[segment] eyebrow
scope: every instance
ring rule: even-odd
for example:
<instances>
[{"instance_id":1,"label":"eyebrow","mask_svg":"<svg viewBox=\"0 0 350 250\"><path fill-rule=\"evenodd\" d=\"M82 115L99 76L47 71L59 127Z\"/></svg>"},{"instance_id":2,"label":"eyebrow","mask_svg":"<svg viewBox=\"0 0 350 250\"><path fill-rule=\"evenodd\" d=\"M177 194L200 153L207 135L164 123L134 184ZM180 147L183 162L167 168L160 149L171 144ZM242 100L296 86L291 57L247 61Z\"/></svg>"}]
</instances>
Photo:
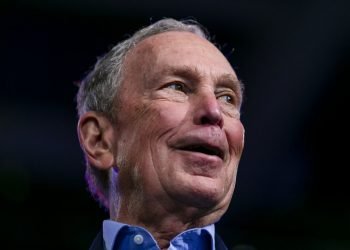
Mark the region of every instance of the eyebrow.
<instances>
[{"instance_id":1,"label":"eyebrow","mask_svg":"<svg viewBox=\"0 0 350 250\"><path fill-rule=\"evenodd\" d=\"M204 76L197 67L181 66L179 67L167 67L160 72L158 73L166 75L172 75L182 77L191 81L198 81L205 77ZM232 74L224 74L214 77L215 84L219 86L220 87L226 87L231 89L236 93L240 93L238 94L242 95L243 89L243 83Z\"/></svg>"},{"instance_id":2,"label":"eyebrow","mask_svg":"<svg viewBox=\"0 0 350 250\"><path fill-rule=\"evenodd\" d=\"M216 82L218 86L226 87L231 89L236 93L240 100L240 101L242 100L244 87L242 82L233 75L231 74L223 74L225 75L221 75L215 79Z\"/></svg>"},{"instance_id":3,"label":"eyebrow","mask_svg":"<svg viewBox=\"0 0 350 250\"><path fill-rule=\"evenodd\" d=\"M204 77L203 75L197 67L181 66L179 67L168 67L161 71L162 74L166 74L178 76L191 80L199 80ZM213 78L215 79L215 83L222 86L228 87L234 90L235 91L241 91L242 86L242 82L239 80L232 74L223 74Z\"/></svg>"},{"instance_id":4,"label":"eyebrow","mask_svg":"<svg viewBox=\"0 0 350 250\"><path fill-rule=\"evenodd\" d=\"M203 74L199 71L197 67L182 66L170 67L172 66L168 67L167 67L160 72L161 74L165 75L169 75L178 76L191 81L198 81L202 79L200 78L204 78Z\"/></svg>"}]
</instances>

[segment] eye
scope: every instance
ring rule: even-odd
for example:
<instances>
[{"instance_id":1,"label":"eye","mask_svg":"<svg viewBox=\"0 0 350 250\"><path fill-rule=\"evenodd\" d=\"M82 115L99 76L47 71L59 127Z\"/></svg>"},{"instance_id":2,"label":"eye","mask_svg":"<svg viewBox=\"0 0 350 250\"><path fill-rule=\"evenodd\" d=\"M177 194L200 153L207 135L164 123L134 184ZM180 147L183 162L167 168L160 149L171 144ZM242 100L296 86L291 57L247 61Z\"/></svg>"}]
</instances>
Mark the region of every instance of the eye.
<instances>
[{"instance_id":1,"label":"eye","mask_svg":"<svg viewBox=\"0 0 350 250\"><path fill-rule=\"evenodd\" d=\"M222 95L217 98L221 100L222 100L227 103L232 104L234 104L234 99L231 95L225 94L227 95Z\"/></svg>"},{"instance_id":2,"label":"eye","mask_svg":"<svg viewBox=\"0 0 350 250\"><path fill-rule=\"evenodd\" d=\"M179 82L174 82L169 84L165 87L171 89L178 91L185 92L187 92L187 88L186 87L183 83Z\"/></svg>"}]
</instances>

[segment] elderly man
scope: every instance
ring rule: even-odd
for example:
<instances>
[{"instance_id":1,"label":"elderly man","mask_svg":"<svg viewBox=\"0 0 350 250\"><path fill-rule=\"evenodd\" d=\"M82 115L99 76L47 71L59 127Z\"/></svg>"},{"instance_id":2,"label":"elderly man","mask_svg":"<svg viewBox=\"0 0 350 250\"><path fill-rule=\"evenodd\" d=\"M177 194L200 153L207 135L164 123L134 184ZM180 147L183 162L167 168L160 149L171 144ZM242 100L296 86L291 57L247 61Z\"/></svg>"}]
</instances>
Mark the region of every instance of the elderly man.
<instances>
[{"instance_id":1,"label":"elderly man","mask_svg":"<svg viewBox=\"0 0 350 250\"><path fill-rule=\"evenodd\" d=\"M244 129L240 119L240 108L242 100L242 86L230 64L219 50L210 42L200 27L193 22L181 22L171 19L163 19L137 32L130 38L120 43L98 61L94 68L82 82L77 97L79 115L78 134L81 146L85 153L87 164L86 178L91 192L110 211L110 220L104 221L102 230L93 243L92 249L227 249L215 232L214 223L218 221L228 208L234 189L237 169L244 145Z\"/></svg>"}]
</instances>

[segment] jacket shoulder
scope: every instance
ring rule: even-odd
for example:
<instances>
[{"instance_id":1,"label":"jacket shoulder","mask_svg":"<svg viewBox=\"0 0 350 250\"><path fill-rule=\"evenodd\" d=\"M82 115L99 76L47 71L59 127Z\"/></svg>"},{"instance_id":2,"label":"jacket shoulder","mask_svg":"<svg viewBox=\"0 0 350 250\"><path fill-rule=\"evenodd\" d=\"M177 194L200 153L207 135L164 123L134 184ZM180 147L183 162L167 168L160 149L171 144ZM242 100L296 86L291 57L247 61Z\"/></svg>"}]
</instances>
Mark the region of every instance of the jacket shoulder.
<instances>
[{"instance_id":1,"label":"jacket shoulder","mask_svg":"<svg viewBox=\"0 0 350 250\"><path fill-rule=\"evenodd\" d=\"M103 238L102 236L102 232L99 232L97 236L95 238L92 244L89 249L90 250L103 250L105 249L104 244Z\"/></svg>"},{"instance_id":2,"label":"jacket shoulder","mask_svg":"<svg viewBox=\"0 0 350 250\"><path fill-rule=\"evenodd\" d=\"M215 249L218 250L226 250L228 249L224 243L221 237L217 234L215 234Z\"/></svg>"}]
</instances>

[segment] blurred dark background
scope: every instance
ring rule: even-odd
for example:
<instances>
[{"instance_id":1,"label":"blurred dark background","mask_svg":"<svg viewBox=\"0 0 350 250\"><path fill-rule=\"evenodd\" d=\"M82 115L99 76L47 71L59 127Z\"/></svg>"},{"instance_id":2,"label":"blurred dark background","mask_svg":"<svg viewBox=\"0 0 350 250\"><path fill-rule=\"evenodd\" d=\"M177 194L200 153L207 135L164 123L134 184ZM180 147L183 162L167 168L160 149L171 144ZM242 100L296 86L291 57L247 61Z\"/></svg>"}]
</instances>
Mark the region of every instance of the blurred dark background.
<instances>
[{"instance_id":1,"label":"blurred dark background","mask_svg":"<svg viewBox=\"0 0 350 250\"><path fill-rule=\"evenodd\" d=\"M78 0L47 0L0 1L1 60L0 117L0 193L1 249L88 249L107 214L89 195L84 180L84 159L76 137L75 82L80 80L95 62L97 57L138 29L163 17L194 18L206 27L227 56L246 87L242 118L246 128L246 148L240 165L236 189L229 211L217 225L217 229L231 249L279 250L300 249L337 250L350 249L349 135L349 131L350 32L349 1L306 0L286 1L268 0L204 1L182 0L170 2L155 0L146 1Z\"/></svg>"}]
</instances>

